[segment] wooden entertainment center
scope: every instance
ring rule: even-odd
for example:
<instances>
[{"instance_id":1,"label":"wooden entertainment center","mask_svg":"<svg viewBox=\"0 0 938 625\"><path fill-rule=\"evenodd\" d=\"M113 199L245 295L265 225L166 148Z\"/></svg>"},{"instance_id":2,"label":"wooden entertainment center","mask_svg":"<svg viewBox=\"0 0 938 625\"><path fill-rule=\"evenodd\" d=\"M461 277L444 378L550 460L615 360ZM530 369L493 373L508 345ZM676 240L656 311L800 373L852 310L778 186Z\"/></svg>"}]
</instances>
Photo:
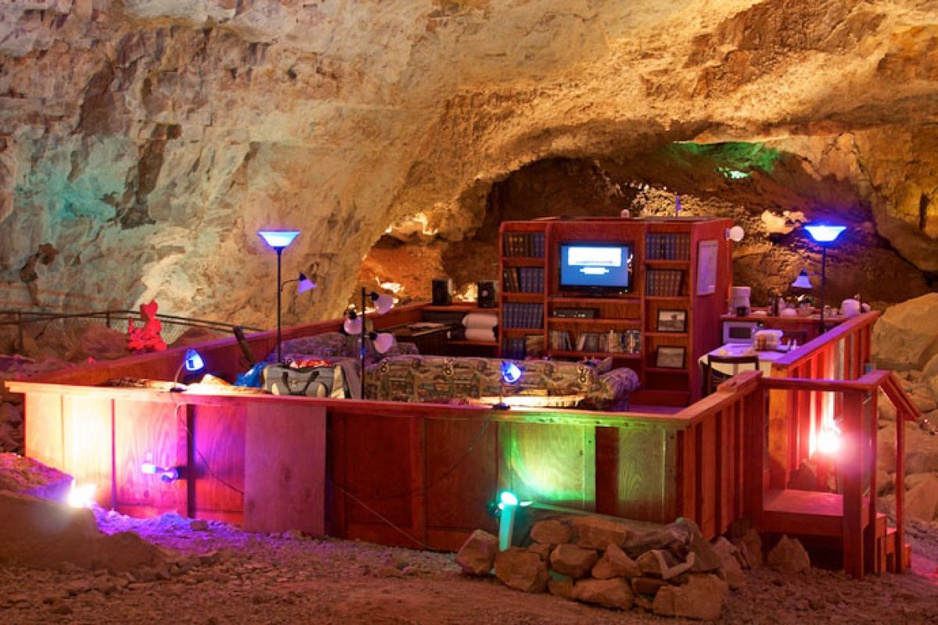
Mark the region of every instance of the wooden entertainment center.
<instances>
[{"instance_id":1,"label":"wooden entertainment center","mask_svg":"<svg viewBox=\"0 0 938 625\"><path fill-rule=\"evenodd\" d=\"M544 357L571 359L612 357L615 366L626 366L638 372L643 388L632 395L637 404L687 405L700 397L701 375L696 359L719 345L721 314L725 313L731 273L728 231L733 221L725 218L678 217L637 219L622 218L548 219L502 222L500 237L499 350L502 358ZM629 284L603 284L604 276L585 286L576 282L593 280L589 275L610 274L602 266L611 257L632 255ZM586 259L584 267L573 267L563 259L565 254L588 253L592 243L603 258ZM566 278L561 275L561 264L567 264Z\"/></svg>"}]
</instances>

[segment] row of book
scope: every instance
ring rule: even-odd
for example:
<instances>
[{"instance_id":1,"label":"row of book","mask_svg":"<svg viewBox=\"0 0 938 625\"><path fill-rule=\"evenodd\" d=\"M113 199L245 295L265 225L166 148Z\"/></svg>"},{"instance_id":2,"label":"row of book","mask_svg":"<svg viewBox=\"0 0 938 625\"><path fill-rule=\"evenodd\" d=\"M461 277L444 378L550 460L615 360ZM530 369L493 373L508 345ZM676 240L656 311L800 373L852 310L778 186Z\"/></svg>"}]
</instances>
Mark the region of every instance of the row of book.
<instances>
[{"instance_id":1,"label":"row of book","mask_svg":"<svg viewBox=\"0 0 938 625\"><path fill-rule=\"evenodd\" d=\"M503 235L503 254L507 256L522 257L543 258L545 250L545 233L541 232L505 232Z\"/></svg>"},{"instance_id":2,"label":"row of book","mask_svg":"<svg viewBox=\"0 0 938 625\"><path fill-rule=\"evenodd\" d=\"M502 347L502 353L505 358L518 360L522 360L526 358L539 358L544 356L544 337L541 335L527 335L522 337L508 337L503 340Z\"/></svg>"},{"instance_id":3,"label":"row of book","mask_svg":"<svg viewBox=\"0 0 938 625\"><path fill-rule=\"evenodd\" d=\"M645 282L645 292L647 296L663 296L667 297L680 295L682 288L684 272L680 270L649 269L646 273Z\"/></svg>"},{"instance_id":4,"label":"row of book","mask_svg":"<svg viewBox=\"0 0 938 625\"><path fill-rule=\"evenodd\" d=\"M503 288L506 292L539 293L543 292L545 275L543 267L505 267L503 270Z\"/></svg>"},{"instance_id":5,"label":"row of book","mask_svg":"<svg viewBox=\"0 0 938 625\"><path fill-rule=\"evenodd\" d=\"M650 233L646 235L645 252L645 258L649 260L690 260L690 235L687 233Z\"/></svg>"},{"instance_id":6,"label":"row of book","mask_svg":"<svg viewBox=\"0 0 938 625\"><path fill-rule=\"evenodd\" d=\"M544 321L544 305L537 303L515 303L505 302L502 307L502 325L506 328L542 328Z\"/></svg>"},{"instance_id":7,"label":"row of book","mask_svg":"<svg viewBox=\"0 0 938 625\"><path fill-rule=\"evenodd\" d=\"M561 351L579 351L597 353L613 353L636 354L641 353L641 330L636 330L597 332L581 332L577 334L574 342L571 332L566 330L551 330L548 335L548 342L551 349Z\"/></svg>"}]
</instances>

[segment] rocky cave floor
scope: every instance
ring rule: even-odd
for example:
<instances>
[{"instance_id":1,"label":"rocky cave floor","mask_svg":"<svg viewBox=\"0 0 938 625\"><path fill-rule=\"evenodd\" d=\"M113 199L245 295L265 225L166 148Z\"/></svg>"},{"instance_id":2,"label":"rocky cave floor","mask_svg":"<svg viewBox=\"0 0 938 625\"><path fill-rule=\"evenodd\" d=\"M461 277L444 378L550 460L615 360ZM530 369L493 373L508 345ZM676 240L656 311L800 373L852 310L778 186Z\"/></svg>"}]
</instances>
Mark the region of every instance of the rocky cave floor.
<instances>
[{"instance_id":1,"label":"rocky cave floor","mask_svg":"<svg viewBox=\"0 0 938 625\"><path fill-rule=\"evenodd\" d=\"M116 575L68 566L49 571L0 567L0 621L6 625L119 623L124 624L182 623L203 624L407 624L594 625L618 623L690 623L681 619L660 617L634 609L626 613L593 607L545 594L527 594L508 589L493 578L467 578L454 562L454 554L385 547L361 542L311 538L296 534L256 534L219 522L192 521L173 515L141 520L98 509L95 513L100 531L109 534L128 530L167 550L165 564L152 569ZM805 574L785 575L763 566L748 572L746 585L729 596L720 623L938 623L938 524L911 521L907 535L913 551L913 569L904 575L885 574L854 581L841 573L813 567Z\"/></svg>"}]
</instances>

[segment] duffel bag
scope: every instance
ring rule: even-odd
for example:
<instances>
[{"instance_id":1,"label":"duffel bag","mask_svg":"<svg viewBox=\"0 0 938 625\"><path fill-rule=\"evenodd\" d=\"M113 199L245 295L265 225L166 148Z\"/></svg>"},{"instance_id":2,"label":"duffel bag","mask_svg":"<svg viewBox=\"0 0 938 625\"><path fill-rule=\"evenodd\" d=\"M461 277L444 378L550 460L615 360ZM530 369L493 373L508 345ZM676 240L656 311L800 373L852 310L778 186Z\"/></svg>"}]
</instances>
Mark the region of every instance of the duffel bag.
<instances>
[{"instance_id":1,"label":"duffel bag","mask_svg":"<svg viewBox=\"0 0 938 625\"><path fill-rule=\"evenodd\" d=\"M271 364L264 368L262 376L264 390L276 395L285 395L340 398L348 398L348 389L341 366L335 365L304 367L296 368L280 364Z\"/></svg>"}]
</instances>

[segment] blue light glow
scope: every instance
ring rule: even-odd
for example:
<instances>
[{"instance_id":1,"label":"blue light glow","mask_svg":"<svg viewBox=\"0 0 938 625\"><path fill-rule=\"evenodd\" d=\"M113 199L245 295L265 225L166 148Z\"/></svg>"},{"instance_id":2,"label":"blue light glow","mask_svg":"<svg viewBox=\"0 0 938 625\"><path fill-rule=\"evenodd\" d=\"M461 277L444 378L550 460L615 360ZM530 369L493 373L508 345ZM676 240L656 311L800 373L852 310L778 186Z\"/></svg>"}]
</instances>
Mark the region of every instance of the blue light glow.
<instances>
[{"instance_id":1,"label":"blue light glow","mask_svg":"<svg viewBox=\"0 0 938 625\"><path fill-rule=\"evenodd\" d=\"M201 371L204 367L204 362L200 354L195 349L188 349L185 355L184 366L187 372L196 372Z\"/></svg>"},{"instance_id":2,"label":"blue light glow","mask_svg":"<svg viewBox=\"0 0 938 625\"><path fill-rule=\"evenodd\" d=\"M826 225L820 224L818 225L806 225L805 228L816 242L821 243L828 243L834 241L846 228L845 226L835 225Z\"/></svg>"},{"instance_id":3,"label":"blue light glow","mask_svg":"<svg viewBox=\"0 0 938 625\"><path fill-rule=\"evenodd\" d=\"M509 361L503 361L500 369L502 381L507 384L512 384L518 381L521 377L522 373L520 369L516 364Z\"/></svg>"},{"instance_id":4,"label":"blue light glow","mask_svg":"<svg viewBox=\"0 0 938 625\"><path fill-rule=\"evenodd\" d=\"M276 250L281 250L289 246L300 233L299 231L258 231L258 235L262 237L268 246Z\"/></svg>"}]
</instances>

